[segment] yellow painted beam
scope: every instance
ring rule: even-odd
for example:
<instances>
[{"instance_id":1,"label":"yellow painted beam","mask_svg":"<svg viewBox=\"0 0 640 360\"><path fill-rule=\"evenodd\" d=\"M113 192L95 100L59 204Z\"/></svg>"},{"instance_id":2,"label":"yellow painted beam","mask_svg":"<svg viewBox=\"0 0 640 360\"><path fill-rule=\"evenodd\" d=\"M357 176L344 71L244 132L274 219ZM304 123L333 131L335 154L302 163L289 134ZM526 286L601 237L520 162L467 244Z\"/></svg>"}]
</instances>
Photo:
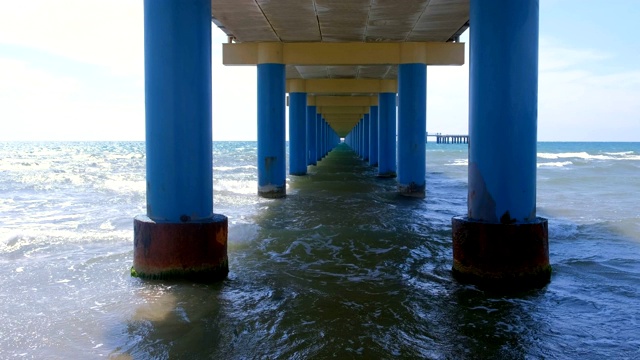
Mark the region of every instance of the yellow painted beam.
<instances>
[{"instance_id":1,"label":"yellow painted beam","mask_svg":"<svg viewBox=\"0 0 640 360\"><path fill-rule=\"evenodd\" d=\"M367 43L363 42L330 43L326 42L294 43L269 42L265 43L250 43L229 43L223 44L223 65L254 65L264 63L279 63L289 65L329 66L354 65L389 65L409 63L423 63L429 65L464 65L465 43L437 42Z\"/></svg>"},{"instance_id":2,"label":"yellow painted beam","mask_svg":"<svg viewBox=\"0 0 640 360\"><path fill-rule=\"evenodd\" d=\"M312 94L376 94L382 92L397 92L397 80L361 79L288 79L286 85L286 91L289 92L294 88L298 90L303 89L305 93Z\"/></svg>"},{"instance_id":3,"label":"yellow painted beam","mask_svg":"<svg viewBox=\"0 0 640 360\"><path fill-rule=\"evenodd\" d=\"M312 95L307 96L307 101L308 105L312 100L313 105L321 107L338 106L378 106L378 96L326 96L320 95L316 96Z\"/></svg>"},{"instance_id":4,"label":"yellow painted beam","mask_svg":"<svg viewBox=\"0 0 640 360\"><path fill-rule=\"evenodd\" d=\"M317 112L325 115L328 114L366 114L370 112L370 107L366 106L321 106L317 108Z\"/></svg>"},{"instance_id":5,"label":"yellow painted beam","mask_svg":"<svg viewBox=\"0 0 640 360\"><path fill-rule=\"evenodd\" d=\"M363 116L363 114L350 114L346 113L348 114L323 114L323 116L328 122L331 121L359 121Z\"/></svg>"}]
</instances>

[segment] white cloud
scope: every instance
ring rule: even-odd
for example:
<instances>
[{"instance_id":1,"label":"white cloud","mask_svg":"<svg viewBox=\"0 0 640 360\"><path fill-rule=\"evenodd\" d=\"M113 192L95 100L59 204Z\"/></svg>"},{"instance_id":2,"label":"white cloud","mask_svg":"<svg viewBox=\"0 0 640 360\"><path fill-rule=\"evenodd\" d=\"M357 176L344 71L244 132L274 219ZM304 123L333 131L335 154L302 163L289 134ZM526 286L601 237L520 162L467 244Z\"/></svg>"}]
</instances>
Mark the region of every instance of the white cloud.
<instances>
[{"instance_id":1,"label":"white cloud","mask_svg":"<svg viewBox=\"0 0 640 360\"><path fill-rule=\"evenodd\" d=\"M39 50L76 61L105 67L117 75L131 75L139 72L143 69L142 56L143 52L142 1L118 0L95 0L91 1L81 0L30 0L28 1L3 1L0 5L0 44L15 45Z\"/></svg>"},{"instance_id":2,"label":"white cloud","mask_svg":"<svg viewBox=\"0 0 640 360\"><path fill-rule=\"evenodd\" d=\"M608 60L614 57L609 54L604 54L592 49L575 49L564 47L552 42L541 42L540 57L539 92L539 115L538 128L539 138L543 140L581 140L638 141L640 134L640 101L640 70L620 70L616 72L603 73L602 69Z\"/></svg>"},{"instance_id":3,"label":"white cloud","mask_svg":"<svg viewBox=\"0 0 640 360\"><path fill-rule=\"evenodd\" d=\"M140 139L139 134L143 134L144 128L143 98L141 93L136 96L135 92L123 97L114 98L108 93L101 93L97 83L95 89L82 79L58 74L33 67L26 63L11 59L0 58L0 78L7 81L0 82L0 116L3 120L0 140L79 140Z\"/></svg>"}]
</instances>

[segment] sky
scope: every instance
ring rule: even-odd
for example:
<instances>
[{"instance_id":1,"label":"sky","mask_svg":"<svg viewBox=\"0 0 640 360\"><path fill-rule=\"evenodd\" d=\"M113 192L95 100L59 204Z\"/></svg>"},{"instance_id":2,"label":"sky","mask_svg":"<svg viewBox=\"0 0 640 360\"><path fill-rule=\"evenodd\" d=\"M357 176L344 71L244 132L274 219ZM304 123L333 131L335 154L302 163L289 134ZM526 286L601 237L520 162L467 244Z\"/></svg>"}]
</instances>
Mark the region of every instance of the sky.
<instances>
[{"instance_id":1,"label":"sky","mask_svg":"<svg viewBox=\"0 0 640 360\"><path fill-rule=\"evenodd\" d=\"M143 20L141 0L0 0L0 141L69 141L144 140L144 112ZM635 28L640 15L640 0L540 0L539 94L538 105L538 141L640 141L640 41ZM212 79L213 140L256 140L256 70L254 66L228 67L222 65L221 48L227 37L213 24ZM465 66L445 67L429 67L427 71L427 131L432 133L467 134L468 128L468 46ZM468 30L460 39L468 43Z\"/></svg>"}]
</instances>

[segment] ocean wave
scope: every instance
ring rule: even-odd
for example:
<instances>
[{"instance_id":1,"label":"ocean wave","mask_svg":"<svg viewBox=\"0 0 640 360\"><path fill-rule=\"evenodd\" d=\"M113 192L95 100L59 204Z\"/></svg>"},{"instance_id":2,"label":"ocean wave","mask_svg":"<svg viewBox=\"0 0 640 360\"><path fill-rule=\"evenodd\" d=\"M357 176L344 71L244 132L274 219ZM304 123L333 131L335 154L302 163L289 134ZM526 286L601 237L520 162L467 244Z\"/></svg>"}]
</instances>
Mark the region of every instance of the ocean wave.
<instances>
[{"instance_id":1,"label":"ocean wave","mask_svg":"<svg viewBox=\"0 0 640 360\"><path fill-rule=\"evenodd\" d=\"M226 191L246 195L255 195L257 191L257 181L248 181L226 180L217 181L214 185L214 191Z\"/></svg>"},{"instance_id":2,"label":"ocean wave","mask_svg":"<svg viewBox=\"0 0 640 360\"><path fill-rule=\"evenodd\" d=\"M585 160L640 160L640 155L636 155L634 151L625 151L623 152L606 152L602 154L590 154L586 152L578 152L556 153L538 153L537 156L539 158L553 160L558 159L562 159L573 158Z\"/></svg>"},{"instance_id":3,"label":"ocean wave","mask_svg":"<svg viewBox=\"0 0 640 360\"><path fill-rule=\"evenodd\" d=\"M538 153L537 156L544 159L558 159L573 158L577 158L587 160L611 160L615 157L604 155L592 155L586 152L569 152L567 153Z\"/></svg>"},{"instance_id":4,"label":"ocean wave","mask_svg":"<svg viewBox=\"0 0 640 360\"><path fill-rule=\"evenodd\" d=\"M249 169L254 170L252 169L257 169L257 166L253 165L245 165L241 166L214 166L213 169L215 171L231 171L239 169Z\"/></svg>"},{"instance_id":5,"label":"ocean wave","mask_svg":"<svg viewBox=\"0 0 640 360\"><path fill-rule=\"evenodd\" d=\"M119 193L144 193L146 190L146 181L142 180L138 181L132 180L116 179L108 179L103 183L102 188L113 191Z\"/></svg>"},{"instance_id":6,"label":"ocean wave","mask_svg":"<svg viewBox=\"0 0 640 360\"><path fill-rule=\"evenodd\" d=\"M614 156L621 156L630 155L636 153L633 151L624 151L620 152L604 152L604 154Z\"/></svg>"},{"instance_id":7,"label":"ocean wave","mask_svg":"<svg viewBox=\"0 0 640 360\"><path fill-rule=\"evenodd\" d=\"M446 166L468 166L468 159L455 159L452 163L448 163L444 165Z\"/></svg>"},{"instance_id":8,"label":"ocean wave","mask_svg":"<svg viewBox=\"0 0 640 360\"><path fill-rule=\"evenodd\" d=\"M99 242L124 242L131 241L132 237L132 230L109 230L105 229L85 231L71 230L31 229L17 231L15 230L0 231L0 254L18 253L28 257L53 245L74 244L79 244Z\"/></svg>"},{"instance_id":9,"label":"ocean wave","mask_svg":"<svg viewBox=\"0 0 640 360\"><path fill-rule=\"evenodd\" d=\"M539 163L538 162L537 167L562 167L574 164L570 161L565 161L563 162L555 162Z\"/></svg>"}]
</instances>

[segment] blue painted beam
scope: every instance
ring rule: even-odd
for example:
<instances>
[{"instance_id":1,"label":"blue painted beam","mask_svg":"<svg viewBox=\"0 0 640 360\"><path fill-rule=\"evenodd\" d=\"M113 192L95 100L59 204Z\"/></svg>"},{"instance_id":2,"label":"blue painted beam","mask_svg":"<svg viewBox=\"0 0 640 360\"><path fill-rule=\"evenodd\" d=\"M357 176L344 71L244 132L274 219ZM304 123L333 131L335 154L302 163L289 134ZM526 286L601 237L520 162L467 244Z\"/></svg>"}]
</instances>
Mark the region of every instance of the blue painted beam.
<instances>
[{"instance_id":1,"label":"blue painted beam","mask_svg":"<svg viewBox=\"0 0 640 360\"><path fill-rule=\"evenodd\" d=\"M370 106L370 119L369 141L370 147L369 158L369 162L371 166L378 166L378 122L379 118L378 111L378 106Z\"/></svg>"},{"instance_id":2,"label":"blue painted beam","mask_svg":"<svg viewBox=\"0 0 640 360\"><path fill-rule=\"evenodd\" d=\"M425 157L426 145L426 64L413 63L411 64L400 64L398 70L398 87L399 91L398 116L398 191L403 195L415 197L425 197L425 191L426 161Z\"/></svg>"},{"instance_id":3,"label":"blue painted beam","mask_svg":"<svg viewBox=\"0 0 640 360\"><path fill-rule=\"evenodd\" d=\"M157 222L188 222L211 218L213 214L212 177L211 65L211 35L210 2L205 0L193 1L185 6L179 1L148 1L144 4L145 99L146 172L147 184L147 216Z\"/></svg>"},{"instance_id":4,"label":"blue painted beam","mask_svg":"<svg viewBox=\"0 0 640 360\"><path fill-rule=\"evenodd\" d=\"M307 106L306 107L307 93L295 92L289 94L290 103L289 106L289 175L305 175L307 172L306 145L306 128Z\"/></svg>"},{"instance_id":5,"label":"blue painted beam","mask_svg":"<svg viewBox=\"0 0 640 360\"><path fill-rule=\"evenodd\" d=\"M306 130L307 142L306 146L307 150L306 152L307 156L307 165L317 165L316 152L316 129L315 124L317 116L316 112L317 110L316 106L307 106Z\"/></svg>"},{"instance_id":6,"label":"blue painted beam","mask_svg":"<svg viewBox=\"0 0 640 360\"><path fill-rule=\"evenodd\" d=\"M468 218L489 222L526 222L536 220L537 109L538 87L538 32L539 2L530 0L522 1L492 0L490 6L478 1L471 1L471 16L482 26L474 27L470 34L470 53L472 57L470 67L469 172L469 201Z\"/></svg>"},{"instance_id":7,"label":"blue painted beam","mask_svg":"<svg viewBox=\"0 0 640 360\"><path fill-rule=\"evenodd\" d=\"M258 81L258 89L257 94L258 102L258 192L260 196L271 198L277 198L286 196L286 173L285 112L285 64L264 63L257 65Z\"/></svg>"},{"instance_id":8,"label":"blue painted beam","mask_svg":"<svg viewBox=\"0 0 640 360\"><path fill-rule=\"evenodd\" d=\"M378 148L378 176L383 177L396 177L396 93L380 93L378 96L379 104L378 115L379 119L378 126L379 141Z\"/></svg>"}]
</instances>

